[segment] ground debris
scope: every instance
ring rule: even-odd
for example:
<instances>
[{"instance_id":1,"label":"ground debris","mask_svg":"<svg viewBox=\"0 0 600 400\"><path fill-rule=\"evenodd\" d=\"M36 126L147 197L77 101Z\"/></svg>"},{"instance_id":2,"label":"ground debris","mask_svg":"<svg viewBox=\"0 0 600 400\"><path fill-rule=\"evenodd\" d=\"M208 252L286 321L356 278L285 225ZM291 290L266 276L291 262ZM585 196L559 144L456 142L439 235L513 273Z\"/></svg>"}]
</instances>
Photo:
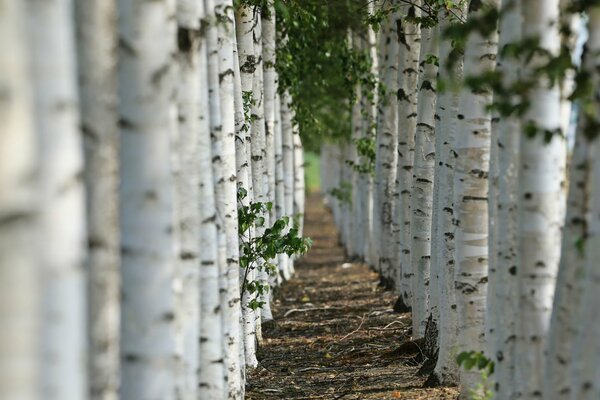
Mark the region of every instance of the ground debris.
<instances>
[{"instance_id":1,"label":"ground debris","mask_svg":"<svg viewBox=\"0 0 600 400\"><path fill-rule=\"evenodd\" d=\"M277 291L273 307L275 323L265 329L263 333L265 340L260 349L260 366L249 374L246 395L248 400L276 399L289 400L312 399L342 400L385 399L410 399L455 400L458 393L456 388L422 388L425 377L417 376L422 345L410 338L410 314L396 314L392 309L396 300L394 293L377 286L380 277L365 265L353 261L352 267L342 265L351 263L338 243L338 236L329 213L323 206L319 197L313 195L308 198L305 227L306 235L315 239L311 252L296 263L296 276ZM310 303L303 301L310 298Z\"/></svg>"}]
</instances>

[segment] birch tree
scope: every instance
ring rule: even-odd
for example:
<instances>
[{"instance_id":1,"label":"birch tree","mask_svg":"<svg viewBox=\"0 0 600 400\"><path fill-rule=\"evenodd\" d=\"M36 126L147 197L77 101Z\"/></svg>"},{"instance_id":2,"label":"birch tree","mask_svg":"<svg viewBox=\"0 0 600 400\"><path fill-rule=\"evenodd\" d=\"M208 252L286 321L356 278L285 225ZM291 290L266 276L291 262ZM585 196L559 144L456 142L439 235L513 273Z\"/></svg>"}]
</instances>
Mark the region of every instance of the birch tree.
<instances>
[{"instance_id":1,"label":"birch tree","mask_svg":"<svg viewBox=\"0 0 600 400\"><path fill-rule=\"evenodd\" d=\"M558 85L534 73L535 69L546 61L542 55L536 55L522 69L524 78L540 82L529 94L529 107L523 119L523 131L520 141L520 156L518 199L518 231L517 236L519 265L517 271L519 282L519 309L515 350L517 355L515 375L518 393L524 399L538 398L542 390L542 379L545 360L543 349L546 344L556 275L560 258L561 231L564 217L564 200L566 149L565 137L560 133L560 91ZM558 30L559 3L554 1L533 1L522 4L522 38L539 40L538 47L551 56L557 56L560 46ZM551 132L549 139L544 132Z\"/></svg>"},{"instance_id":2,"label":"birch tree","mask_svg":"<svg viewBox=\"0 0 600 400\"><path fill-rule=\"evenodd\" d=\"M264 93L264 108L266 171L267 179L266 186L266 199L273 204L270 214L270 220L274 221L276 217L275 188L275 102L277 87L277 76L275 68L275 24L276 18L273 0L267 0L261 11L262 58Z\"/></svg>"},{"instance_id":3,"label":"birch tree","mask_svg":"<svg viewBox=\"0 0 600 400\"><path fill-rule=\"evenodd\" d=\"M198 159L199 181L199 218L200 260L200 314L201 318L199 340L198 396L203 399L212 400L219 400L223 398L225 389L224 346L223 340L222 311L220 304L219 265L217 222L217 212L215 200L214 179L212 167L211 128L211 113L208 77L208 45L205 31L201 31L202 36L199 45L199 64L198 68L199 80L199 116ZM205 8L199 15L206 17Z\"/></svg>"},{"instance_id":4,"label":"birch tree","mask_svg":"<svg viewBox=\"0 0 600 400\"><path fill-rule=\"evenodd\" d=\"M484 325L488 268L488 176L490 145L491 116L487 108L493 98L490 89L471 89L463 87L460 94L456 148L457 156L454 180L454 197L456 225L455 255L456 259L455 282L458 310L459 350L464 351L484 351ZM477 76L494 69L497 46L497 32L495 27L488 27L487 35L478 31L470 34L465 44L464 69L464 77ZM460 369L461 396L466 399L470 390L474 389L480 378L478 371ZM488 8L498 8L498 1L492 0L484 2L471 1L467 18L479 18Z\"/></svg>"},{"instance_id":5,"label":"birch tree","mask_svg":"<svg viewBox=\"0 0 600 400\"><path fill-rule=\"evenodd\" d=\"M86 359L86 320L84 267L86 239L85 224L82 139L79 130L79 118L76 79L75 33L71 15L73 11L71 1L38 2L26 1L31 56L35 106L34 119L40 151L39 155L41 191L38 197L40 204L41 242L40 255L43 284L41 291L42 310L41 331L41 347L42 357L40 369L41 388L40 395L48 399L80 399L86 396L87 388Z\"/></svg>"},{"instance_id":6,"label":"birch tree","mask_svg":"<svg viewBox=\"0 0 600 400\"><path fill-rule=\"evenodd\" d=\"M172 132L176 127L174 63L175 44L175 11L173 2L165 0L156 2L124 1L119 3L120 27L120 50L119 83L121 142L120 152L121 184L120 215L123 296L122 301L121 355L122 369L120 397L124 399L156 398L173 399L175 395L174 295L173 291L174 267L173 227L174 191L170 161L170 140Z\"/></svg>"},{"instance_id":7,"label":"birch tree","mask_svg":"<svg viewBox=\"0 0 600 400\"><path fill-rule=\"evenodd\" d=\"M517 185L518 181L520 121L515 115L504 115L499 117L498 122L493 125L492 140L497 149L497 199L495 203L496 210L493 237L495 257L495 300L496 304L493 314L488 308L488 320L494 319L495 333L487 339L495 350L492 355L496 364L495 381L495 392L499 398L514 398L515 394L514 376L515 356L515 325L518 301L517 292L518 283L516 274L518 262L517 257ZM500 51L521 40L521 22L520 1L504 0L502 4L503 15L500 20L499 55L496 68L501 75L502 85L508 88L519 80L519 68L518 61ZM517 96L510 94L507 99L498 98L494 102L507 101L509 106L515 106L519 100Z\"/></svg>"},{"instance_id":8,"label":"birch tree","mask_svg":"<svg viewBox=\"0 0 600 400\"><path fill-rule=\"evenodd\" d=\"M199 206L200 202L199 193L199 116L200 74L198 73L199 61L200 20L202 11L199 1L177 0L178 43L177 62L179 75L177 96L178 114L178 142L175 148L179 158L179 173L176 179L176 200L177 212L176 229L179 234L179 250L176 274L176 292L177 353L181 369L178 373L177 386L177 396L181 399L193 399L197 398L199 358L198 350L199 346L200 308L199 295L200 274L199 247Z\"/></svg>"},{"instance_id":9,"label":"birch tree","mask_svg":"<svg viewBox=\"0 0 600 400\"><path fill-rule=\"evenodd\" d=\"M304 160L304 150L299 130L297 125L293 125L292 128L294 152L293 151L294 159L294 204L293 208L295 217L298 218L298 234L301 238L303 234L303 225L305 206L304 202L305 198L305 183Z\"/></svg>"},{"instance_id":10,"label":"birch tree","mask_svg":"<svg viewBox=\"0 0 600 400\"><path fill-rule=\"evenodd\" d=\"M395 11L388 14L382 34L380 47L381 55L381 69L382 73L381 80L384 87L384 95L380 97L378 129L376 140L376 178L377 202L375 206L380 208L378 226L381 231L378 235L380 242L379 258L377 267L383 279L388 279L392 271L391 263L395 258L393 253L394 245L393 241L395 228L393 222L394 198L397 160L398 110L396 93L398 89L398 50L397 15Z\"/></svg>"},{"instance_id":11,"label":"birch tree","mask_svg":"<svg viewBox=\"0 0 600 400\"><path fill-rule=\"evenodd\" d=\"M411 269L414 273L412 290L413 296L412 309L413 337L423 337L429 313L434 312L431 308L430 297L435 295L435 290L431 290L430 270L431 252L431 233L435 153L435 123L437 66L435 60L438 54L438 33L436 27L424 27L421 32L419 88L417 113L416 136L412 188L411 211Z\"/></svg>"},{"instance_id":12,"label":"birch tree","mask_svg":"<svg viewBox=\"0 0 600 400\"><path fill-rule=\"evenodd\" d=\"M88 236L88 342L90 347L88 364L90 392L91 399L117 399L119 383L119 324L120 306L119 302L120 280L119 228L118 213L118 163L117 64L117 25L115 1L77 1L75 5L76 16L79 89L81 101L81 127L85 149L85 178L87 209Z\"/></svg>"},{"instance_id":13,"label":"birch tree","mask_svg":"<svg viewBox=\"0 0 600 400\"><path fill-rule=\"evenodd\" d=\"M281 97L281 116L282 138L282 153L284 182L284 208L287 216L292 218L294 211L294 162L293 123L293 111L290 106L291 100L289 92L285 91ZM291 256L288 261L288 266L290 274L294 274L293 259Z\"/></svg>"},{"instance_id":14,"label":"birch tree","mask_svg":"<svg viewBox=\"0 0 600 400\"><path fill-rule=\"evenodd\" d=\"M251 7L242 4L236 8L236 30L238 49L238 62L240 66L240 89L242 93L244 114L243 139L240 133L236 143L236 158L238 165L238 185L242 186L248 192L246 205L254 201L254 194L252 164L251 156L252 124L250 120L246 120L250 115L253 100L253 75L255 71L255 64L253 40L253 16ZM256 367L258 363L256 357L256 332L257 314L249 305L251 294L242 288L243 337L245 361L246 366L250 368ZM256 270L247 271L249 281L254 281L256 277ZM255 233L251 229L249 233L251 237ZM239 179L246 179L245 183Z\"/></svg>"},{"instance_id":15,"label":"birch tree","mask_svg":"<svg viewBox=\"0 0 600 400\"><path fill-rule=\"evenodd\" d=\"M254 48L254 71L252 87L253 95L253 99L251 111L252 119L252 139L251 143L252 177L255 199L258 203L268 203L268 163L266 151L265 121L264 106L264 79L262 41L262 20L257 9L254 16L252 32ZM262 294L260 301L264 302L263 306L260 310L260 321L265 322L273 320L270 305L270 292ZM267 285L269 281L268 273L262 268L257 273L257 278L262 284ZM264 228L258 227L256 234L260 236L264 232ZM269 215L265 215L265 226L268 226L270 221ZM257 330L258 338L260 341L260 325L257 325Z\"/></svg>"},{"instance_id":16,"label":"birch tree","mask_svg":"<svg viewBox=\"0 0 600 400\"><path fill-rule=\"evenodd\" d=\"M582 114L576 140L581 141L580 148L577 143L574 151L589 152L589 163L585 162L585 153L577 157L583 164L576 164L577 160L573 159L571 177L577 180L570 183L570 189L561 262L556 291L552 323L551 327L557 329L549 339L548 371L547 378L557 377L556 383L545 381L544 394L558 388L560 394L571 399L589 399L596 398L600 392L597 369L600 352L598 338L599 333L597 304L598 298L597 282L598 282L597 250L592 247L598 245L598 185L600 181L599 167L596 155L598 148L597 132L598 122L598 109L597 86L600 79L598 73L600 41L600 7L596 4L589 4L586 11L589 18L588 27L589 36L582 75L590 77L582 82L590 92L580 101ZM556 324L564 322L566 304L569 294L573 301L571 315L566 327L558 328ZM568 385L561 385L564 381L563 364L568 370ZM558 343L557 341L568 333L572 342ZM579 204L574 203L577 190L584 195ZM573 254L573 242L568 242L569 234L582 235L570 237L575 240L576 253ZM565 361L558 364L556 359L566 352ZM577 214L585 211L584 217L577 225ZM585 179L581 174L587 175L586 183L582 188L580 179ZM583 262L575 256L583 257Z\"/></svg>"},{"instance_id":17,"label":"birch tree","mask_svg":"<svg viewBox=\"0 0 600 400\"><path fill-rule=\"evenodd\" d=\"M571 391L571 381L570 376L571 366L579 362L577 358L585 356L581 354L574 358L575 350L574 342L579 337L582 311L582 299L585 287L586 267L585 256L582 246L588 234L589 190L590 167L592 162L591 144L583 132L579 131L577 135L571 163L569 191L567 202L567 208L562 243L562 251L557 280L548 339L546 366L544 377L544 395L549 399L558 399Z\"/></svg>"},{"instance_id":18,"label":"birch tree","mask_svg":"<svg viewBox=\"0 0 600 400\"><path fill-rule=\"evenodd\" d=\"M35 132L33 95L29 59L27 52L27 3L4 0L0 4L0 51L11 56L0 59L0 85L5 97L0 104L0 210L0 280L0 322L2 329L0 336L0 397L9 399L35 400L39 398L39 344L41 282L39 254L31 249L32 243L39 243L39 189L37 179L39 171L39 162L37 150L38 139Z\"/></svg>"},{"instance_id":19,"label":"birch tree","mask_svg":"<svg viewBox=\"0 0 600 400\"><path fill-rule=\"evenodd\" d=\"M420 26L411 19L406 18L401 21L398 34L401 45L400 51L401 55L397 69L399 85L398 90L398 119L403 122L398 125L398 148L397 177L399 194L395 210L398 214L396 218L399 231L397 256L400 264L396 271L400 274L396 280L400 294L396 311L406 311L410 309L412 302L412 283L413 275L410 252L411 234L410 226L411 214L410 209L417 114L418 77L420 49ZM412 5L401 5L400 14L419 17L421 1L417 0Z\"/></svg>"},{"instance_id":20,"label":"birch tree","mask_svg":"<svg viewBox=\"0 0 600 400\"><path fill-rule=\"evenodd\" d=\"M438 359L431 379L441 384L452 384L457 382L458 374L456 358L458 335L457 326L458 322L455 285L455 259L454 254L455 244L454 207L454 171L456 160L455 144L458 122L459 93L455 90L448 89L439 92L436 104L436 119L435 128L436 136L435 149L437 162L434 173L434 191L432 223L432 250L431 269L438 271L438 287L440 300L439 341ZM438 81L445 82L450 86L462 79L463 60L461 56L451 65L446 64L454 50L452 41L445 38L440 42L439 55L440 64ZM451 10L441 10L440 11L440 31L444 31L454 22ZM459 18L466 14L466 4L455 10Z\"/></svg>"},{"instance_id":21,"label":"birch tree","mask_svg":"<svg viewBox=\"0 0 600 400\"><path fill-rule=\"evenodd\" d=\"M223 311L223 329L225 349L226 389L228 398L237 399L242 397L242 390L240 362L240 314L239 263L239 245L237 211L237 185L235 157L234 79L233 75L235 35L233 7L229 0L205 0L206 15L210 22L207 34L209 57L209 80L211 111L211 130L213 157L213 168L219 235L219 257L221 276L221 307Z\"/></svg>"}]
</instances>

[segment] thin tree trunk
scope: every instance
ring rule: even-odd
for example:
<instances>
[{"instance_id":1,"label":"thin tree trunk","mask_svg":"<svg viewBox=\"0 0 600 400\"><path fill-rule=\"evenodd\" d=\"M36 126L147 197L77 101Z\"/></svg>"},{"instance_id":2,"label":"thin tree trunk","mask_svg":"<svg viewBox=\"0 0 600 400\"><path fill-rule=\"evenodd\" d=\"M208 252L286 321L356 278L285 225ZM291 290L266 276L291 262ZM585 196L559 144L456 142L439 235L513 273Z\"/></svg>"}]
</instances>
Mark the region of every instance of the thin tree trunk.
<instances>
[{"instance_id":1,"label":"thin tree trunk","mask_svg":"<svg viewBox=\"0 0 600 400\"><path fill-rule=\"evenodd\" d=\"M598 308L599 292L597 287L599 282L598 253L594 246L598 246L598 206L600 202L600 164L597 159L599 141L595 136L598 124L598 101L594 94L593 100L593 108L585 110L581 117L579 129L575 151L584 152L586 147L589 155L589 164L579 164L573 158L569 197L561 263L558 279L554 305L555 309L551 323L552 328L557 329L549 339L549 352L547 363L556 364L555 357L559 357L567 351L564 361L554 367L550 366L547 378L556 377L560 393L574 400L585 400L597 398L600 393L597 368L600 351L598 338L600 334ZM596 87L600 81L598 70L600 63L600 7L592 4L586 12L589 17L588 28L589 36L583 69L591 76L590 86ZM575 191L583 189L583 198L579 198L584 218L577 224L577 208ZM566 333L572 341L570 348L559 347L555 349L553 345L568 346L570 343L557 343ZM573 175L587 173L587 179L583 188L578 186L579 180ZM561 375L563 365L569 369L567 385L559 385L564 382ZM572 312L564 328L560 329L557 325L565 320L561 318L568 311ZM545 389L553 390L546 381ZM563 309L568 300L570 309ZM584 257L583 265L578 257Z\"/></svg>"},{"instance_id":2,"label":"thin tree trunk","mask_svg":"<svg viewBox=\"0 0 600 400\"><path fill-rule=\"evenodd\" d=\"M571 366L578 361L572 358L574 348L573 343L579 336L581 322L582 296L585 287L584 278L586 276L584 251L583 247L588 234L589 190L590 167L592 162L591 144L583 131L579 131L576 138L569 181L569 193L567 203L567 215L563 234L561 259L558 273L548 340L546 366L544 377L544 397L550 399L559 399L571 390L571 383L569 375Z\"/></svg>"},{"instance_id":3,"label":"thin tree trunk","mask_svg":"<svg viewBox=\"0 0 600 400\"><path fill-rule=\"evenodd\" d=\"M210 102L208 76L208 45L204 31L200 31L203 35L200 40L199 55L199 116L198 159L199 181L199 217L200 260L200 322L199 349L198 398L212 400L220 400L224 397L225 385L224 352L222 318L222 310L220 305L218 240L217 225L217 212L215 200L214 180L212 166Z\"/></svg>"},{"instance_id":4,"label":"thin tree trunk","mask_svg":"<svg viewBox=\"0 0 600 400\"><path fill-rule=\"evenodd\" d=\"M223 329L225 350L226 390L229 399L238 399L242 397L242 372L240 366L240 326L239 247L237 212L237 185L235 155L235 136L234 61L235 30L232 4L230 0L206 0L205 4L207 16L211 23L208 28L209 72L209 86L212 90L210 99L212 132L213 167L219 236L221 271L221 306L223 310ZM212 116L219 118L213 122Z\"/></svg>"},{"instance_id":5,"label":"thin tree trunk","mask_svg":"<svg viewBox=\"0 0 600 400\"><path fill-rule=\"evenodd\" d=\"M291 98L287 91L283 93L281 100L281 115L282 137L282 148L284 184L284 210L292 223L294 214L294 154L293 131L293 112L291 109ZM293 261L293 256L288 259L288 266L290 274L294 274Z\"/></svg>"},{"instance_id":6,"label":"thin tree trunk","mask_svg":"<svg viewBox=\"0 0 600 400\"><path fill-rule=\"evenodd\" d=\"M457 91L448 89L439 93L436 104L437 116L435 127L436 135L436 168L434 174L434 191L432 253L431 265L439 274L439 298L445 300L440 302L439 341L438 359L434 372L433 379L444 385L455 384L458 379L458 367L456 361L458 334L457 326L458 322L455 285L455 259L454 255L455 245L454 204L454 170L456 163L455 143L458 120L459 95ZM459 82L462 78L463 61L462 57L455 61L453 66L446 65L446 61L454 50L452 40L441 40L439 60L440 59L439 80L450 83ZM452 12L442 11L440 31L444 31L451 24ZM460 16L466 15L466 4L454 11Z\"/></svg>"},{"instance_id":7,"label":"thin tree trunk","mask_svg":"<svg viewBox=\"0 0 600 400\"><path fill-rule=\"evenodd\" d=\"M0 1L0 50L5 56L0 61L0 84L4 98L0 106L0 225L0 325L2 329L0 336L0 397L4 399L39 400L40 322L41 318L40 301L42 285L39 254L31 246L40 243L39 230L39 187L37 179L40 165L37 151L38 139L35 132L32 79L27 50L27 3L9 0Z\"/></svg>"},{"instance_id":8,"label":"thin tree trunk","mask_svg":"<svg viewBox=\"0 0 600 400\"><path fill-rule=\"evenodd\" d=\"M236 25L241 89L242 93L244 113L249 115L244 115L244 134L242 139L240 132L236 145L236 150L238 166L238 184L244 187L247 191L247 205L255 201L252 173L251 147L252 135L252 122L245 117L250 118L251 103L253 99L249 98L253 92L253 76L256 68L255 64L253 38L253 16L251 7L241 5L236 10ZM244 345L245 363L249 368L255 368L258 364L256 357L256 333L257 313L248 306L252 295L242 287L243 341ZM256 277L256 271L251 269L248 273L248 281L254 281ZM242 175L245 168L247 176L245 185L239 180ZM254 229L251 227L247 240L255 235Z\"/></svg>"},{"instance_id":9,"label":"thin tree trunk","mask_svg":"<svg viewBox=\"0 0 600 400\"><path fill-rule=\"evenodd\" d=\"M521 128L519 119L515 116L500 116L497 123L493 125L492 145L497 147L497 179L496 218L493 228L493 248L495 263L495 310L488 309L488 321L494 320L494 335L487 338L494 350L490 355L496 366L494 389L499 398L514 398L516 394L514 380L515 356L515 328L518 300L517 291L518 283L516 274L517 266L517 191L519 160L519 137ZM519 2L510 0L502 0L502 9L506 11L501 20L499 43L499 49L503 49L507 45L521 40L521 15ZM507 87L519 79L519 66L516 60L508 57L498 57L497 68L502 75L502 83Z\"/></svg>"},{"instance_id":10,"label":"thin tree trunk","mask_svg":"<svg viewBox=\"0 0 600 400\"><path fill-rule=\"evenodd\" d=\"M474 90L465 87L461 91L458 119L460 119L456 145L457 156L454 182L455 188L454 197L456 225L456 259L455 284L458 309L459 351L483 351L485 343L484 338L484 329L488 268L488 173L490 152L491 116L486 107L492 102L492 92L485 90ZM487 39L478 33L471 34L467 40L464 59L464 77L476 76L494 69L497 46L497 35L494 31ZM480 380L480 373L475 369L470 370L460 369L461 398L467 398ZM471 1L468 18L477 18L484 10L478 1ZM498 7L498 0L485 1L487 7Z\"/></svg>"},{"instance_id":11,"label":"thin tree trunk","mask_svg":"<svg viewBox=\"0 0 600 400\"><path fill-rule=\"evenodd\" d=\"M86 321L84 265L86 250L86 236L83 173L83 150L79 124L76 78L75 34L72 19L73 8L70 1L39 2L30 0L26 2L31 54L35 107L35 127L40 150L39 154L41 191L38 200L41 204L40 217L42 238L40 251L43 285L41 289L42 310L41 333L41 396L46 399L74 400L84 398L87 392L86 355Z\"/></svg>"},{"instance_id":12,"label":"thin tree trunk","mask_svg":"<svg viewBox=\"0 0 600 400\"><path fill-rule=\"evenodd\" d=\"M175 150L179 159L179 173L176 179L176 203L177 209L176 230L179 235L179 258L176 268L176 296L177 354L181 369L177 374L177 399L196 400L198 387L199 349L198 341L200 321L199 282L200 269L199 252L199 206L200 202L199 193L199 115L200 75L198 71L199 64L200 26L201 10L198 2L191 0L178 0L177 6L178 38L178 48L177 59L179 76L178 87L178 142Z\"/></svg>"},{"instance_id":13,"label":"thin tree trunk","mask_svg":"<svg viewBox=\"0 0 600 400\"><path fill-rule=\"evenodd\" d=\"M398 119L403 122L398 125L398 152L397 175L399 195L396 206L397 218L399 233L396 254L400 263L397 269L398 276L396 280L402 299L397 309L401 311L409 310L412 303L412 281L414 272L411 267L411 228L410 224L411 218L411 195L417 114L418 68L420 52L420 26L410 20L404 19L399 29L400 51L401 55L398 70L399 87L398 92ZM417 0L412 4L403 6L400 13L417 17L420 16L420 8L421 1Z\"/></svg>"},{"instance_id":14,"label":"thin tree trunk","mask_svg":"<svg viewBox=\"0 0 600 400\"><path fill-rule=\"evenodd\" d=\"M542 76L541 84L529 93L530 106L523 119L523 130L529 126L540 130L532 138L522 133L520 141L520 159L518 201L518 231L517 238L518 248L519 310L517 322L516 349L516 386L521 399L537 399L542 391L543 371L545 364L544 349L546 345L556 276L560 259L561 231L563 223L565 202L564 188L565 184L566 142L562 134L554 134L548 143L542 130L554 131L560 129L560 91L558 85L550 85ZM553 55L558 55L560 44L557 22L559 15L559 0L543 1L535 0L522 4L523 23L522 27L523 39L540 38L539 46ZM522 68L525 78L532 78L536 67L545 60L537 56Z\"/></svg>"},{"instance_id":15,"label":"thin tree trunk","mask_svg":"<svg viewBox=\"0 0 600 400\"><path fill-rule=\"evenodd\" d=\"M151 3L135 1L120 2L120 54L119 83L121 142L120 152L121 174L120 224L121 232L122 278L121 358L122 366L120 397L124 399L137 399L152 398L173 399L175 394L174 292L173 287L175 260L173 231L174 189L170 161L171 154L170 139L176 126L174 65L175 39L175 15L174 2L164 0ZM153 29L144 29L151 25Z\"/></svg>"},{"instance_id":16,"label":"thin tree trunk","mask_svg":"<svg viewBox=\"0 0 600 400\"><path fill-rule=\"evenodd\" d=\"M294 211L294 215L298 218L298 235L303 236L304 215L305 187L304 160L304 151L299 131L297 125L293 125L292 130L293 135L294 155L294 203L293 207Z\"/></svg>"},{"instance_id":17,"label":"thin tree trunk","mask_svg":"<svg viewBox=\"0 0 600 400\"><path fill-rule=\"evenodd\" d=\"M275 142L276 190L275 192L276 196L275 206L276 210L276 218L279 219L284 217L287 215L285 207L285 196L283 146L283 130L282 123L281 102L280 95L278 93L275 100ZM278 255L279 274L283 279L288 280L291 278L291 273L289 269L289 257L286 253Z\"/></svg>"},{"instance_id":18,"label":"thin tree trunk","mask_svg":"<svg viewBox=\"0 0 600 400\"><path fill-rule=\"evenodd\" d=\"M88 233L88 337L89 349L88 370L90 382L89 395L91 399L112 400L118 399L119 375L120 261L118 207L118 158L117 49L117 26L116 1L75 1L76 14L79 91L81 102L81 130L83 135L85 151L85 174Z\"/></svg>"},{"instance_id":19,"label":"thin tree trunk","mask_svg":"<svg viewBox=\"0 0 600 400\"><path fill-rule=\"evenodd\" d=\"M413 326L413 337L423 337L429 315L434 312L429 301L432 294L430 283L431 237L435 152L435 123L437 67L434 60L427 60L431 56L438 57L438 35L436 27L422 29L421 36L419 86L415 149L412 188L411 211L411 269L415 275L412 280L413 286L412 318ZM437 321L438 315L433 318Z\"/></svg>"},{"instance_id":20,"label":"thin tree trunk","mask_svg":"<svg viewBox=\"0 0 600 400\"><path fill-rule=\"evenodd\" d=\"M379 211L379 220L377 225L380 230L379 235L379 258L377 268L384 280L392 278L393 269L392 263L396 258L394 252L394 233L395 229L394 218L394 200L396 188L396 167L398 160L398 100L396 94L398 90L398 61L399 53L397 25L398 16L395 11L388 14L381 42L382 60L381 68L382 74L381 80L384 86L384 94L380 99L379 119L376 149L377 153L376 174L377 195Z\"/></svg>"}]
</instances>

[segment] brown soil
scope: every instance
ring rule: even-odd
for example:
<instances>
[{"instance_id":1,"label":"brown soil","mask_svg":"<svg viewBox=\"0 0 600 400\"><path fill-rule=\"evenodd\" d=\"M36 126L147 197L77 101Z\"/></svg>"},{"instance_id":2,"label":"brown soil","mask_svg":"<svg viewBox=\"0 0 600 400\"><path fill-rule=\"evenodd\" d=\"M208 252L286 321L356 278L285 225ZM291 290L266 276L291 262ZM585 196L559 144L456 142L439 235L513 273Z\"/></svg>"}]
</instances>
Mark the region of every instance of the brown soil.
<instances>
[{"instance_id":1,"label":"brown soil","mask_svg":"<svg viewBox=\"0 0 600 400\"><path fill-rule=\"evenodd\" d=\"M410 314L396 314L391 310L396 299L393 293L378 287L379 276L365 264L349 262L338 242L338 235L329 212L323 205L320 196L312 195L308 197L305 234L314 240L313 247L307 256L296 262L296 276L277 291L273 305L274 323L264 327L264 341L259 354L260 366L249 374L246 397L251 400L274 399L346 399L457 399L457 388L422 389L425 377L416 376L421 358L418 342L409 342L411 330Z\"/></svg>"}]
</instances>

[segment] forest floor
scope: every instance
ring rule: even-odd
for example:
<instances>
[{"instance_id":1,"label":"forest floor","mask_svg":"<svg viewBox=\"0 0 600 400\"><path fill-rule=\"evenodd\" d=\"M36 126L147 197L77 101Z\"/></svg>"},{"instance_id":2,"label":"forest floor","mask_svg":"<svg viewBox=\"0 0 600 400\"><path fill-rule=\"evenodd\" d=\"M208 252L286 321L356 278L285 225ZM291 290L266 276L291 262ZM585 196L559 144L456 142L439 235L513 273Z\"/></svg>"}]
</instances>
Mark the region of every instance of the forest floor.
<instances>
[{"instance_id":1,"label":"forest floor","mask_svg":"<svg viewBox=\"0 0 600 400\"><path fill-rule=\"evenodd\" d=\"M250 400L275 399L295 400L306 399L350 400L357 399L457 399L457 388L421 388L427 376L418 376L419 362L418 346L399 347L410 340L411 328L410 314L397 314L391 310L396 299L392 291L387 291L378 286L379 276L366 265L348 260L338 240L338 235L330 211L324 207L321 196L314 194L308 197L305 221L305 236L313 238L313 246L308 254L296 262L296 275L276 292L273 304L274 322L263 328L264 342L259 353L260 366L248 376L246 398Z\"/></svg>"}]
</instances>

